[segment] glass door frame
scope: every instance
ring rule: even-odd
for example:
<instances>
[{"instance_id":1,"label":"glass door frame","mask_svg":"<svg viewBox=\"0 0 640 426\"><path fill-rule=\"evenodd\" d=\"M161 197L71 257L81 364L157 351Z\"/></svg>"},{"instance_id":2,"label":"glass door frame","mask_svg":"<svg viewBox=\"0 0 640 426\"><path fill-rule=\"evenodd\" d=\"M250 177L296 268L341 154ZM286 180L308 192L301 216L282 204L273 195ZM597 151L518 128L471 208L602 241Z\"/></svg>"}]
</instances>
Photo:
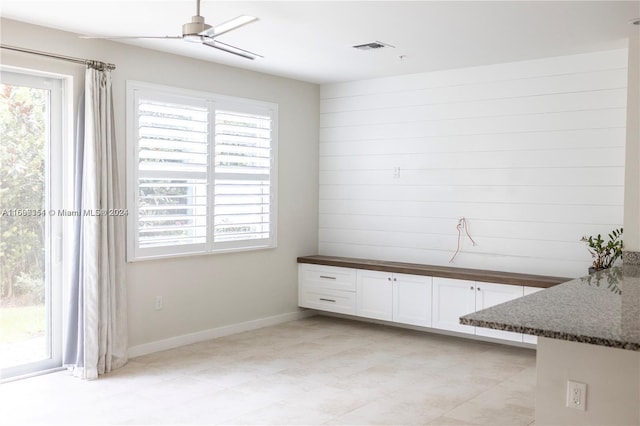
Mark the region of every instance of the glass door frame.
<instances>
[{"instance_id":1,"label":"glass door frame","mask_svg":"<svg viewBox=\"0 0 640 426\"><path fill-rule=\"evenodd\" d=\"M65 169L69 169L69 143L69 127L68 88L72 86L70 77L48 73L3 66L0 70L0 79L3 84L30 87L49 91L47 126L47 139L45 143L45 231L45 271L44 271L46 326L46 348L50 357L35 361L0 369L0 380L4 381L45 372L62 368L63 323L63 263L64 255L63 237L64 217L57 212L67 203L63 202L69 197L68 180L65 174Z\"/></svg>"}]
</instances>

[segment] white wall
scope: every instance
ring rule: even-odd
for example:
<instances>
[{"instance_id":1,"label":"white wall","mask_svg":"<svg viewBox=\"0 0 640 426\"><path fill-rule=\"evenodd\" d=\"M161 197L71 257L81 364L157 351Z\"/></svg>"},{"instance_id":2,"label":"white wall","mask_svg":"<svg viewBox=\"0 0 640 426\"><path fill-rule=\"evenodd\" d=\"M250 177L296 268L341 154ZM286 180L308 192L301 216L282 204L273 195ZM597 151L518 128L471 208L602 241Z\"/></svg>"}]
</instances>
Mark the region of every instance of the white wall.
<instances>
[{"instance_id":1,"label":"white wall","mask_svg":"<svg viewBox=\"0 0 640 426\"><path fill-rule=\"evenodd\" d=\"M628 75L627 123L625 164L625 188L624 211L624 239L625 251L633 251L640 252L640 35L637 30L635 35L629 37Z\"/></svg>"},{"instance_id":2,"label":"white wall","mask_svg":"<svg viewBox=\"0 0 640 426\"><path fill-rule=\"evenodd\" d=\"M640 398L640 352L582 343L539 337L536 358L536 372L535 425L638 425L640 421L638 402ZM578 410L566 407L567 380L587 384L585 411Z\"/></svg>"},{"instance_id":3,"label":"white wall","mask_svg":"<svg viewBox=\"0 0 640 426\"><path fill-rule=\"evenodd\" d=\"M627 76L627 49L595 53L321 86L320 153L320 207L319 250L321 254L447 265L457 246L457 218L466 217L476 248L467 240L452 266L564 276L584 275L591 259L580 237L586 234L605 233L622 225ZM393 177L396 166L400 168L399 177Z\"/></svg>"},{"instance_id":4,"label":"white wall","mask_svg":"<svg viewBox=\"0 0 640 426\"><path fill-rule=\"evenodd\" d=\"M317 245L318 191L318 155L317 151L319 106L319 89L317 85L267 75L130 46L105 40L82 40L72 34L3 19L1 23L1 43L61 54L99 60L116 64L117 68L113 73L118 146L124 185L125 123L125 81L129 79L274 102L279 105L279 202L278 249L139 262L127 264L127 282L130 347L183 335L297 311L297 256L315 253ZM84 67L50 59L2 50L1 64L75 75L76 98L83 79ZM164 310L154 311L154 295L164 296Z\"/></svg>"}]
</instances>

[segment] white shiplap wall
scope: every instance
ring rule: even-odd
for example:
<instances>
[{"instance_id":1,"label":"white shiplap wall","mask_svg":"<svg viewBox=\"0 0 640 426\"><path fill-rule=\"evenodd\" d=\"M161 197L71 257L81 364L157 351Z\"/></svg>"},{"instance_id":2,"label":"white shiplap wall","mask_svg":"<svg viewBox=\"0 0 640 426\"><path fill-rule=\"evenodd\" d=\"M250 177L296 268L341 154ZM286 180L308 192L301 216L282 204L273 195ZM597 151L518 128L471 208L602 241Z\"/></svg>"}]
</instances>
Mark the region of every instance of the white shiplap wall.
<instances>
[{"instance_id":1,"label":"white shiplap wall","mask_svg":"<svg viewBox=\"0 0 640 426\"><path fill-rule=\"evenodd\" d=\"M580 238L584 234L606 233L622 224L627 70L627 50L620 50L328 85L321 87L319 254L574 277L585 274L591 258ZM454 262L448 263L457 246L457 225L459 217L465 217L477 246L463 239L462 250Z\"/></svg>"}]
</instances>

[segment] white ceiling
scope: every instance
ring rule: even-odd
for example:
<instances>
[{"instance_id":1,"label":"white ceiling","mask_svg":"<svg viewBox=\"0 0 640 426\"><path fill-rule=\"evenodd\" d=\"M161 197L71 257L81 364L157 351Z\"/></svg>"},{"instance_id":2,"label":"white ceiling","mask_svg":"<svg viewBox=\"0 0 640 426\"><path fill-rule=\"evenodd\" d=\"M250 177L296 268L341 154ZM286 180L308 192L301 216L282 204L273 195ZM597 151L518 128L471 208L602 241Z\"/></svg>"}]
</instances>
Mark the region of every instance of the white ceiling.
<instances>
[{"instance_id":1,"label":"white ceiling","mask_svg":"<svg viewBox=\"0 0 640 426\"><path fill-rule=\"evenodd\" d=\"M640 27L628 24L630 20L640 17L640 1L301 1L224 1L202 0L201 13L209 24L215 25L243 14L258 16L259 21L221 36L220 40L263 55L263 59L251 61L183 40L126 40L121 42L267 73L318 83L336 82L547 57L624 47L628 36ZM0 16L81 34L112 36L137 35L180 35L182 23L190 21L195 12L196 0L142 0L134 1L112 0L0 0ZM350 46L376 40L395 46L379 50L357 51ZM92 42L79 39L79 44Z\"/></svg>"}]
</instances>

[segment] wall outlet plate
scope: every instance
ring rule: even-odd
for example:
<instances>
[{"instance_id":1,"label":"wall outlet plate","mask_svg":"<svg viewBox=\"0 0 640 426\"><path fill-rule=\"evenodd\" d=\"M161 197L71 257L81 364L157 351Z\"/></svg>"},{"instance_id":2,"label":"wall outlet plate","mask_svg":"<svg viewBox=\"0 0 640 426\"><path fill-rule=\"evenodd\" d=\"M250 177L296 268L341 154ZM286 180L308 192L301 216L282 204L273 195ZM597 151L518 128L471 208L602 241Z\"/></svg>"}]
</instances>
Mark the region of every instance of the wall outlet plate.
<instances>
[{"instance_id":1,"label":"wall outlet plate","mask_svg":"<svg viewBox=\"0 0 640 426\"><path fill-rule=\"evenodd\" d=\"M155 310L162 310L163 308L163 296L156 296L155 299Z\"/></svg>"},{"instance_id":2,"label":"wall outlet plate","mask_svg":"<svg viewBox=\"0 0 640 426\"><path fill-rule=\"evenodd\" d=\"M578 409L576 410L586 411L586 399L587 385L583 383L576 382L568 379L567 384L567 393L566 406L569 408Z\"/></svg>"}]
</instances>

